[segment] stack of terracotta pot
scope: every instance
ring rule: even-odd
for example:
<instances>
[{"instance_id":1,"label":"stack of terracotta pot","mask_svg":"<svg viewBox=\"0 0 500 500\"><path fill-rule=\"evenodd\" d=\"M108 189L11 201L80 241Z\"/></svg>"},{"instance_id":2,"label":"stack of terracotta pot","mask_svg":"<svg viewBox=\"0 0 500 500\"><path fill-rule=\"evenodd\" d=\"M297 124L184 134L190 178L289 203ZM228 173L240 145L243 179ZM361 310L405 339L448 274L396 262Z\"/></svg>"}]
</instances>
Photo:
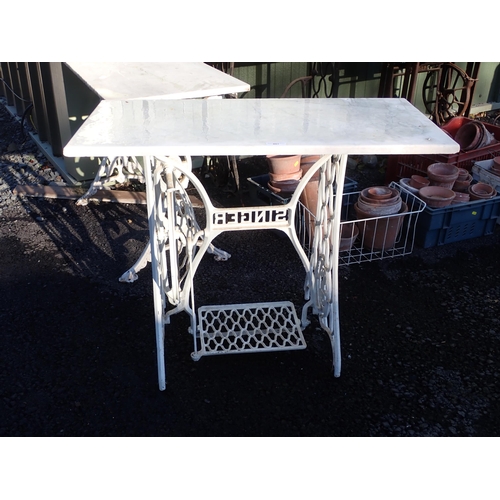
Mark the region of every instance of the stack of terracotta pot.
<instances>
[{"instance_id":1,"label":"stack of terracotta pot","mask_svg":"<svg viewBox=\"0 0 500 500\"><path fill-rule=\"evenodd\" d=\"M453 164L439 163L435 163L427 166L427 173L430 186L443 188L440 195L434 191L432 201L428 198L424 199L425 192L418 195L432 208L441 208L450 204L454 204L468 202L470 198L469 196L468 189L472 181L472 176L466 169L457 167ZM452 193L443 189L454 191L455 196L448 196Z\"/></svg>"},{"instance_id":2,"label":"stack of terracotta pot","mask_svg":"<svg viewBox=\"0 0 500 500\"><path fill-rule=\"evenodd\" d=\"M450 164L436 163L428 166L427 171L431 186L438 186L450 189L455 193L455 197L449 202L454 204L466 202L473 200L488 199L493 197L497 194L495 189L487 184L483 183L472 184L472 175L466 169L460 168ZM420 195L424 194L421 190ZM425 200L429 204L429 200Z\"/></svg>"},{"instance_id":3,"label":"stack of terracotta pot","mask_svg":"<svg viewBox=\"0 0 500 500\"><path fill-rule=\"evenodd\" d=\"M300 167L301 159L301 155L269 155L267 157L269 168L269 173L270 179L268 185L269 189L275 193L285 197L289 196L294 192L302 177L302 171Z\"/></svg>"},{"instance_id":4,"label":"stack of terracotta pot","mask_svg":"<svg viewBox=\"0 0 500 500\"><path fill-rule=\"evenodd\" d=\"M354 209L356 214L357 219L370 219L358 223L362 241L365 248L378 251L393 248L399 234L403 221L405 215L408 211L408 206L401 198L399 191L394 188L383 186L375 186L361 190L358 200L354 205Z\"/></svg>"},{"instance_id":5,"label":"stack of terracotta pot","mask_svg":"<svg viewBox=\"0 0 500 500\"><path fill-rule=\"evenodd\" d=\"M500 176L500 156L493 158L493 163L490 168L490 172L495 175Z\"/></svg>"},{"instance_id":6,"label":"stack of terracotta pot","mask_svg":"<svg viewBox=\"0 0 500 500\"><path fill-rule=\"evenodd\" d=\"M438 186L447 188L452 189L459 175L459 170L456 166L452 164L442 163L435 163L427 166L427 175L430 181L430 186Z\"/></svg>"},{"instance_id":7,"label":"stack of terracotta pot","mask_svg":"<svg viewBox=\"0 0 500 500\"><path fill-rule=\"evenodd\" d=\"M488 184L483 182L479 182L469 186L469 194L471 200L483 200L490 199L497 196L497 192L495 188Z\"/></svg>"},{"instance_id":8,"label":"stack of terracotta pot","mask_svg":"<svg viewBox=\"0 0 500 500\"><path fill-rule=\"evenodd\" d=\"M454 184L452 189L455 193L455 197L451 203L454 204L466 202L470 201L470 197L468 191L468 189L472 181L472 176L467 170L462 168L458 168L459 173L457 179Z\"/></svg>"},{"instance_id":9,"label":"stack of terracotta pot","mask_svg":"<svg viewBox=\"0 0 500 500\"><path fill-rule=\"evenodd\" d=\"M493 134L490 133L482 122L474 120L462 125L455 134L454 140L458 142L462 151L469 151L483 148L497 142Z\"/></svg>"},{"instance_id":10,"label":"stack of terracotta pot","mask_svg":"<svg viewBox=\"0 0 500 500\"><path fill-rule=\"evenodd\" d=\"M461 169L452 164L442 163L435 163L427 166L427 173L430 183L429 187L423 188L419 191L419 197L424 200L429 207L434 208L442 208L451 204L456 200L458 202L469 201L462 195L457 196L456 190L462 192L472 180L468 173L465 169Z\"/></svg>"},{"instance_id":11,"label":"stack of terracotta pot","mask_svg":"<svg viewBox=\"0 0 500 500\"><path fill-rule=\"evenodd\" d=\"M399 212L402 204L402 200L399 191L394 188L383 186L377 186L364 189L360 192L357 203L355 205L355 209L364 215L363 218L394 214Z\"/></svg>"}]
</instances>

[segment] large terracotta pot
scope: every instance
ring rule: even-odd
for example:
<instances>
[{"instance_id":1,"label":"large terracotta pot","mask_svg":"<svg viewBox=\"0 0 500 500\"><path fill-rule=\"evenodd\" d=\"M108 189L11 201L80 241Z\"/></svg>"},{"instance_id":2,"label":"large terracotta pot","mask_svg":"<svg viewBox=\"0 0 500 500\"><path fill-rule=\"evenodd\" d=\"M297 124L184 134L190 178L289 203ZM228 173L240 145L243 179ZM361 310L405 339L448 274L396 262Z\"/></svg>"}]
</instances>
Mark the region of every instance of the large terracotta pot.
<instances>
[{"instance_id":1,"label":"large terracotta pot","mask_svg":"<svg viewBox=\"0 0 500 500\"><path fill-rule=\"evenodd\" d=\"M302 155L301 158L300 167L302 171L303 177L307 173L312 166L321 158L321 155ZM313 176L311 180L318 180L320 175L320 171L319 168Z\"/></svg>"},{"instance_id":2,"label":"large terracotta pot","mask_svg":"<svg viewBox=\"0 0 500 500\"><path fill-rule=\"evenodd\" d=\"M315 163L316 162L307 162L305 163L301 163L300 167L302 172L302 177L306 175L309 170ZM320 173L320 169L319 168L313 176L312 176L311 180L319 180Z\"/></svg>"},{"instance_id":3,"label":"large terracotta pot","mask_svg":"<svg viewBox=\"0 0 500 500\"><path fill-rule=\"evenodd\" d=\"M357 223L359 228L360 236L364 249L378 251L387 250L393 248L399 235L403 222L405 216L408 211L408 207L406 203L402 202L401 210L397 214L386 217L379 217L375 218L370 214L364 212L358 207L358 203L354 203L354 209L358 219L370 219L372 220L360 221Z\"/></svg>"},{"instance_id":4,"label":"large terracotta pot","mask_svg":"<svg viewBox=\"0 0 500 500\"><path fill-rule=\"evenodd\" d=\"M431 208L442 208L447 206L451 204L453 200L456 196L456 192L450 189L439 186L427 186L427 187L420 189L418 196Z\"/></svg>"},{"instance_id":5,"label":"large terracotta pot","mask_svg":"<svg viewBox=\"0 0 500 500\"><path fill-rule=\"evenodd\" d=\"M427 166L427 177L429 178L431 186L437 186L452 189L454 184L457 179L459 175L459 169L455 166L451 164L441 163L435 163Z\"/></svg>"}]
</instances>

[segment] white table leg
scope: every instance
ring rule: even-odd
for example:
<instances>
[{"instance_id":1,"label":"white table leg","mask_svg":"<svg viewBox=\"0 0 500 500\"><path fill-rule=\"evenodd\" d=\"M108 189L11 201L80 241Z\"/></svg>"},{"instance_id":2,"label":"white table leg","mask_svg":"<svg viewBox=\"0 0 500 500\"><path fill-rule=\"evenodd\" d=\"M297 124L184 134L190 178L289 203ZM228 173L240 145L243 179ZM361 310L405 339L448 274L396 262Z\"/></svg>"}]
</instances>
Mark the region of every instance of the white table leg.
<instances>
[{"instance_id":1,"label":"white table leg","mask_svg":"<svg viewBox=\"0 0 500 500\"><path fill-rule=\"evenodd\" d=\"M164 349L164 310L164 300L162 293L161 279L159 265L159 250L157 226L157 209L155 191L156 191L152 172L152 157L146 156L144 160L145 179L147 202L147 210L150 239L150 244L153 284L153 291L154 311L156 338L158 376L159 390L166 390L165 354Z\"/></svg>"},{"instance_id":2,"label":"white table leg","mask_svg":"<svg viewBox=\"0 0 500 500\"><path fill-rule=\"evenodd\" d=\"M326 331L330 338L333 354L334 377L340 377L341 367L340 325L339 316L338 273L338 267L343 190L347 155L337 156L333 157L331 162L327 162L320 177L317 206L315 231L310 260L310 267L306 277L306 297L310 295L310 299L304 306L302 316L303 325L307 324L307 310L311 307L313 313L318 315L321 327Z\"/></svg>"},{"instance_id":3,"label":"white table leg","mask_svg":"<svg viewBox=\"0 0 500 500\"><path fill-rule=\"evenodd\" d=\"M334 374L335 377L339 377L341 372L341 356L340 333L339 306L339 293L338 270L339 255L340 235L340 227L342 207L344 182L347 159L347 155L342 155L336 163L336 191L334 211L333 232L333 242L331 262L332 264L332 303L330 321L329 327L333 333L332 341Z\"/></svg>"}]
</instances>

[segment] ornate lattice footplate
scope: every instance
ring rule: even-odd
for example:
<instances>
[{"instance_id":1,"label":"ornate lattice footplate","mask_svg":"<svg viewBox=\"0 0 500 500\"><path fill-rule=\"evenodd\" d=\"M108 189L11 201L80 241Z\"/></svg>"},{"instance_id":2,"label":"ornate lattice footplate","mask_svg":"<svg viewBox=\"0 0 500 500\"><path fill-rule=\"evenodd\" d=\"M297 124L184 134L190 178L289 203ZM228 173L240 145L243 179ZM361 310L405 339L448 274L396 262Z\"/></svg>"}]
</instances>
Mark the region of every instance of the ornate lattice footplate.
<instances>
[{"instance_id":1,"label":"ornate lattice footplate","mask_svg":"<svg viewBox=\"0 0 500 500\"><path fill-rule=\"evenodd\" d=\"M195 352L191 353L194 360L198 360L202 356L235 353L262 352L303 349L307 347L302 332L300 322L293 304L287 301L275 302L213 306L203 306L198 309L198 327L199 335L195 340Z\"/></svg>"}]
</instances>

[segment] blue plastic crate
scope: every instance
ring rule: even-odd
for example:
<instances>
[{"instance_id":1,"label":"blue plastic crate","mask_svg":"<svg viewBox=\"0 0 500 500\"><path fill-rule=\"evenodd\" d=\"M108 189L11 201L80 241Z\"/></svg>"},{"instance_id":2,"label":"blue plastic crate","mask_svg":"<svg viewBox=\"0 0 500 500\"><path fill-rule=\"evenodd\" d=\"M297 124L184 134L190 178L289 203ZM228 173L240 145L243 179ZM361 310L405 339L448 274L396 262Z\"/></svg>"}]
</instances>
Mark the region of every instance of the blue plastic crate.
<instances>
[{"instance_id":1,"label":"blue plastic crate","mask_svg":"<svg viewBox=\"0 0 500 500\"><path fill-rule=\"evenodd\" d=\"M269 176L268 174L247 178L247 180L251 197L256 204L275 205L283 205L289 202L291 197L285 198L275 193L268 188ZM357 182L346 177L344 181L344 193L350 193L357 190Z\"/></svg>"},{"instance_id":2,"label":"blue plastic crate","mask_svg":"<svg viewBox=\"0 0 500 500\"><path fill-rule=\"evenodd\" d=\"M500 194L490 200L480 200L450 205L443 208L434 208L426 207L420 215L417 221L415 239L416 245L426 248L457 242L494 233L496 221L500 214Z\"/></svg>"}]
</instances>

